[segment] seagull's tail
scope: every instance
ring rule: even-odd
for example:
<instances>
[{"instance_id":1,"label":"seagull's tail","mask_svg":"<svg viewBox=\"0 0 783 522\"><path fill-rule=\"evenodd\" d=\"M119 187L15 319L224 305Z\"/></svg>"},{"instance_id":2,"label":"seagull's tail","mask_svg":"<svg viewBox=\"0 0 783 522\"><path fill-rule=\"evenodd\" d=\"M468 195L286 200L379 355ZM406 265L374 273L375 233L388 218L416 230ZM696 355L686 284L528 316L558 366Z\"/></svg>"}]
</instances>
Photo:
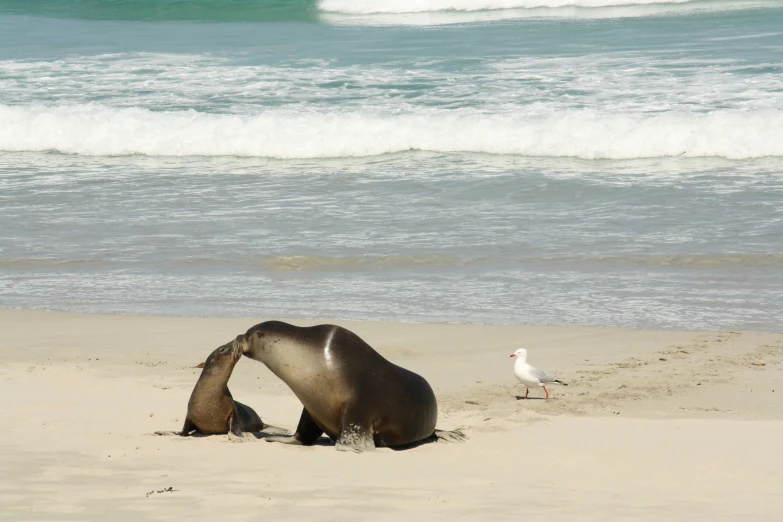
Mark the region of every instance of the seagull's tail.
<instances>
[{"instance_id":1,"label":"seagull's tail","mask_svg":"<svg viewBox=\"0 0 783 522\"><path fill-rule=\"evenodd\" d=\"M558 383L564 386L568 386L568 384L564 382L557 379L553 379L553 381L551 382Z\"/></svg>"}]
</instances>

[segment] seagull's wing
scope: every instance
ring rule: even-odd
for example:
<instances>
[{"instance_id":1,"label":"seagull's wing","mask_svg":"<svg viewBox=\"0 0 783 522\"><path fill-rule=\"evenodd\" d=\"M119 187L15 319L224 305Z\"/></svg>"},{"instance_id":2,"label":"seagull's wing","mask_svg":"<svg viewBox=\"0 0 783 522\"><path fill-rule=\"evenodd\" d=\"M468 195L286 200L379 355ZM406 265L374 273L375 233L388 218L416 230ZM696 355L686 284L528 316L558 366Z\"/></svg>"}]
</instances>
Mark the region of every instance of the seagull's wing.
<instances>
[{"instance_id":1,"label":"seagull's wing","mask_svg":"<svg viewBox=\"0 0 783 522\"><path fill-rule=\"evenodd\" d=\"M549 376L539 369L531 366L530 371L542 384L547 384L555 381L555 378Z\"/></svg>"}]
</instances>

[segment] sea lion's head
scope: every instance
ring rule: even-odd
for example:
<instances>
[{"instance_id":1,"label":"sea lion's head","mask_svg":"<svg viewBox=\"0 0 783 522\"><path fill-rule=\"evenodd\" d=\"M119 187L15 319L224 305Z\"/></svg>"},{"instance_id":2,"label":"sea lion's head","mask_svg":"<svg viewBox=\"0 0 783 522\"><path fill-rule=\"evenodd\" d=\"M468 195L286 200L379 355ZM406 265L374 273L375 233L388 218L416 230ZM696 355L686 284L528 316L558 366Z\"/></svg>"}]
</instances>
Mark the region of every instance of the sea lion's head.
<instances>
[{"instance_id":1,"label":"sea lion's head","mask_svg":"<svg viewBox=\"0 0 783 522\"><path fill-rule=\"evenodd\" d=\"M291 350L293 346L300 344L292 338L291 331L292 326L279 321L267 321L251 327L244 335L238 335L235 341L245 356L262 362L268 365L276 358Z\"/></svg>"},{"instance_id":2,"label":"sea lion's head","mask_svg":"<svg viewBox=\"0 0 783 522\"><path fill-rule=\"evenodd\" d=\"M263 354L269 352L274 344L277 343L278 337L276 327L280 324L284 324L277 321L269 321L252 326L244 335L238 335L235 341L240 347L243 354L251 358L257 358Z\"/></svg>"},{"instance_id":3,"label":"sea lion's head","mask_svg":"<svg viewBox=\"0 0 783 522\"><path fill-rule=\"evenodd\" d=\"M242 355L242 347L234 340L217 348L210 354L205 363L205 369L211 369L224 368L231 371Z\"/></svg>"}]
</instances>

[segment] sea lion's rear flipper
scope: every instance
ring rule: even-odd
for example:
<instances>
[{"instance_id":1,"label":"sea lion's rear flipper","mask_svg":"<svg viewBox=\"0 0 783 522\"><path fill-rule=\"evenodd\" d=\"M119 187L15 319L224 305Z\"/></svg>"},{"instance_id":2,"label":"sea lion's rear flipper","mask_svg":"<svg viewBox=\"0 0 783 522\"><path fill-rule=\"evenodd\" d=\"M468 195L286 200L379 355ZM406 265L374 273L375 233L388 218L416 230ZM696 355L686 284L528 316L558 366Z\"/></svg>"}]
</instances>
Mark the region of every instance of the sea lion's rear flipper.
<instances>
[{"instance_id":1,"label":"sea lion's rear flipper","mask_svg":"<svg viewBox=\"0 0 783 522\"><path fill-rule=\"evenodd\" d=\"M234 401L235 406L238 414L240 429L243 432L259 432L264 430L264 424L259 415L251 407L241 403L238 401Z\"/></svg>"},{"instance_id":2,"label":"sea lion's rear flipper","mask_svg":"<svg viewBox=\"0 0 783 522\"><path fill-rule=\"evenodd\" d=\"M460 430L449 431L439 430L436 429L433 434L437 441L453 442L457 443L461 443L465 441L468 437Z\"/></svg>"},{"instance_id":3,"label":"sea lion's rear flipper","mask_svg":"<svg viewBox=\"0 0 783 522\"><path fill-rule=\"evenodd\" d=\"M303 443L294 436L290 435L273 435L264 437L265 442L277 442L285 444L294 445L303 445Z\"/></svg>"},{"instance_id":4,"label":"sea lion's rear flipper","mask_svg":"<svg viewBox=\"0 0 783 522\"><path fill-rule=\"evenodd\" d=\"M295 445L311 445L323 434L323 430L319 427L312 418L307 410L303 409L297 429L293 436L285 435L275 435L264 438L268 442L277 442ZM274 427L268 426L262 431L269 432L268 429Z\"/></svg>"},{"instance_id":5,"label":"sea lion's rear flipper","mask_svg":"<svg viewBox=\"0 0 783 522\"><path fill-rule=\"evenodd\" d=\"M240 424L241 424L236 406L235 405L228 419L228 439L233 442L244 442L244 440Z\"/></svg>"},{"instance_id":6,"label":"sea lion's rear flipper","mask_svg":"<svg viewBox=\"0 0 783 522\"><path fill-rule=\"evenodd\" d=\"M276 435L290 435L290 431L286 429L273 426L269 425L265 425L260 431L267 434Z\"/></svg>"},{"instance_id":7,"label":"sea lion's rear flipper","mask_svg":"<svg viewBox=\"0 0 783 522\"><path fill-rule=\"evenodd\" d=\"M372 417L354 407L344 405L340 426L340 432L338 435L335 447L338 451L350 451L359 452L375 450L375 444L373 434Z\"/></svg>"}]
</instances>

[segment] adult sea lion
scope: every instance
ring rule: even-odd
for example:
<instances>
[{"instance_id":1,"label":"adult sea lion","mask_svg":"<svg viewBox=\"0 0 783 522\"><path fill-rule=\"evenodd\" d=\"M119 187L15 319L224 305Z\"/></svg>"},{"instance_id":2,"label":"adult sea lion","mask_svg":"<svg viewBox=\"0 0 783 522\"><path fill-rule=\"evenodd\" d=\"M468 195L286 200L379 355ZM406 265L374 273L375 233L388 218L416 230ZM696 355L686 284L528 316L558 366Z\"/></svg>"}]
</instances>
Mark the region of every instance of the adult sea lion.
<instances>
[{"instance_id":1,"label":"adult sea lion","mask_svg":"<svg viewBox=\"0 0 783 522\"><path fill-rule=\"evenodd\" d=\"M190 397L185 421L181 432L155 432L162 435L173 434L188 436L193 430L205 434L217 434L228 433L231 440L241 440L243 432L258 432L270 427L279 434L282 430L266 425L253 409L233 399L227 385L234 368L242 355L241 346L224 345L214 350L203 364L203 369Z\"/></svg>"},{"instance_id":2,"label":"adult sea lion","mask_svg":"<svg viewBox=\"0 0 783 522\"><path fill-rule=\"evenodd\" d=\"M228 347L263 363L288 385L304 406L296 432L292 437L267 437L267 441L311 445L324 433L336 441L336 450L368 451L378 446L399 447L434 438L461 442L465 437L461 432L447 432L435 429L438 410L435 396L428 382L420 376L388 361L354 333L336 325L300 327L278 321L267 321L254 326L221 349Z\"/></svg>"}]
</instances>

